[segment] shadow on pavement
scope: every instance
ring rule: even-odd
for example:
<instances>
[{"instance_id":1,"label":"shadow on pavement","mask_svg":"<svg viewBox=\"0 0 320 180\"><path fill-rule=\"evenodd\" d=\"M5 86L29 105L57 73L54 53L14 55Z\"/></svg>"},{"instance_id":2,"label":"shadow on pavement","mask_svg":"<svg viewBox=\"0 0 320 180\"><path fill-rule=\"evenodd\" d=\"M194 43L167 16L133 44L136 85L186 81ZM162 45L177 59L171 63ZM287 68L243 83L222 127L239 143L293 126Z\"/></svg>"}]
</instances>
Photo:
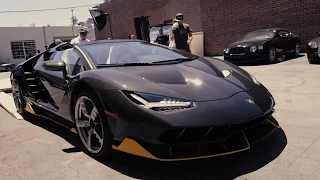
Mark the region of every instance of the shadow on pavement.
<instances>
[{"instance_id":1,"label":"shadow on pavement","mask_svg":"<svg viewBox=\"0 0 320 180\"><path fill-rule=\"evenodd\" d=\"M147 159L119 152L115 152L110 160L96 159L99 162L123 174L133 178L144 179L233 179L238 177L255 171L263 167L271 162L279 156L287 144L287 139L283 129L276 129L273 134L263 141L252 146L250 150L241 153L207 159L175 162L161 162ZM61 150L67 153L79 152L83 150L83 146L78 136L67 129L57 124L46 119L32 116L28 116L25 120L31 123L59 136L67 141L75 147Z\"/></svg>"},{"instance_id":2,"label":"shadow on pavement","mask_svg":"<svg viewBox=\"0 0 320 180\"><path fill-rule=\"evenodd\" d=\"M258 62L242 63L238 63L235 65L240 66L257 66L272 65L272 64L270 64L266 61L256 61ZM280 58L278 58L276 62L274 64L278 64L292 60L298 58L306 56L302 54L303 55L299 55L298 57L289 56L285 56L285 58L284 59ZM308 63L308 61L305 62Z\"/></svg>"}]
</instances>

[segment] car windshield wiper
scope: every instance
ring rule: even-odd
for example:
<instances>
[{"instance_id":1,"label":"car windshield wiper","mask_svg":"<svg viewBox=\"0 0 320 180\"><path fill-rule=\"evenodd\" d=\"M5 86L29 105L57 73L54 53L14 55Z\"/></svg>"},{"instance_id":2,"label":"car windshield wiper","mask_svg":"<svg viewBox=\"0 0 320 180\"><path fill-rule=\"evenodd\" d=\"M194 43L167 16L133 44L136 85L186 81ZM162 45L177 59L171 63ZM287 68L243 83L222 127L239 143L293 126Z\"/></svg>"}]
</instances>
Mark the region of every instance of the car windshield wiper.
<instances>
[{"instance_id":1,"label":"car windshield wiper","mask_svg":"<svg viewBox=\"0 0 320 180\"><path fill-rule=\"evenodd\" d=\"M189 58L179 58L167 60L160 61L152 62L152 64L160 64L169 63L173 63L171 62L177 63L185 61L191 61L197 59L197 57L191 57Z\"/></svg>"},{"instance_id":2,"label":"car windshield wiper","mask_svg":"<svg viewBox=\"0 0 320 180\"><path fill-rule=\"evenodd\" d=\"M142 66L155 65L160 64L175 63L179 63L185 61L191 61L197 59L197 57L192 57L188 58L179 58L167 60L161 61L157 61L150 63L138 63L140 62L135 63L131 63L117 64L99 64L95 65L99 68L100 67L112 67L129 66Z\"/></svg>"},{"instance_id":3,"label":"car windshield wiper","mask_svg":"<svg viewBox=\"0 0 320 180\"><path fill-rule=\"evenodd\" d=\"M127 66L141 66L150 65L150 63L126 63L122 64L98 64L97 67L112 67Z\"/></svg>"}]
</instances>

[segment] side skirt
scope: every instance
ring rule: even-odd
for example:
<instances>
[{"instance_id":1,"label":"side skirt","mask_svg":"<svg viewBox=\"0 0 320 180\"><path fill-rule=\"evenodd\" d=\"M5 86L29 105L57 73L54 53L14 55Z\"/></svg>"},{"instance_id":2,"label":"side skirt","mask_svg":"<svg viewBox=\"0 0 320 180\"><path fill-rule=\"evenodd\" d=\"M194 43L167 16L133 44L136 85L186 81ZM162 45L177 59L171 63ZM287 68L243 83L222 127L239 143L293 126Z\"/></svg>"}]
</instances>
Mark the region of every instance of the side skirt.
<instances>
[{"instance_id":1,"label":"side skirt","mask_svg":"<svg viewBox=\"0 0 320 180\"><path fill-rule=\"evenodd\" d=\"M54 122L68 129L72 132L76 134L78 134L76 128L75 129L75 124L68 120L55 114L55 113L39 104L38 104L35 102L30 101L26 101L26 105L25 110L30 113L36 116L44 118Z\"/></svg>"}]
</instances>

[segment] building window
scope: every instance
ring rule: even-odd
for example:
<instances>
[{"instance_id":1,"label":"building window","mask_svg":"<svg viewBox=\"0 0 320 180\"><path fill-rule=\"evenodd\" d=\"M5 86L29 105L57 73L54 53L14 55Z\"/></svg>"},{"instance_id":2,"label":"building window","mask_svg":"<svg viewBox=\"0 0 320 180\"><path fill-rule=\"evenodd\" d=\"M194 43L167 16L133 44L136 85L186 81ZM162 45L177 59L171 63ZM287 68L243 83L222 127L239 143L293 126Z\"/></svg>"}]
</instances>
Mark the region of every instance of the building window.
<instances>
[{"instance_id":1,"label":"building window","mask_svg":"<svg viewBox=\"0 0 320 180\"><path fill-rule=\"evenodd\" d=\"M35 40L23 40L21 41L11 41L11 46L12 54L14 59L24 59L29 55L35 55L36 53L36 49Z\"/></svg>"}]
</instances>

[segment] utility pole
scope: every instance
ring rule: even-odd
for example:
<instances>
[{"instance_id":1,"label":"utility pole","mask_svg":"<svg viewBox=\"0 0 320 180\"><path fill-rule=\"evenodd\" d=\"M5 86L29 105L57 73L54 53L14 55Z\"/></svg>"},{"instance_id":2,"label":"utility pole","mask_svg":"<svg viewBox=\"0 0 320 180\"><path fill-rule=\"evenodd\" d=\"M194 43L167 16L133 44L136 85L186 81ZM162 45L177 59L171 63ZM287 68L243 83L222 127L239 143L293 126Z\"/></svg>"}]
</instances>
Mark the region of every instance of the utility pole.
<instances>
[{"instance_id":1,"label":"utility pole","mask_svg":"<svg viewBox=\"0 0 320 180\"><path fill-rule=\"evenodd\" d=\"M74 13L73 15L74 8L71 9L72 15L72 34L74 38L74 21L73 23Z\"/></svg>"}]
</instances>

